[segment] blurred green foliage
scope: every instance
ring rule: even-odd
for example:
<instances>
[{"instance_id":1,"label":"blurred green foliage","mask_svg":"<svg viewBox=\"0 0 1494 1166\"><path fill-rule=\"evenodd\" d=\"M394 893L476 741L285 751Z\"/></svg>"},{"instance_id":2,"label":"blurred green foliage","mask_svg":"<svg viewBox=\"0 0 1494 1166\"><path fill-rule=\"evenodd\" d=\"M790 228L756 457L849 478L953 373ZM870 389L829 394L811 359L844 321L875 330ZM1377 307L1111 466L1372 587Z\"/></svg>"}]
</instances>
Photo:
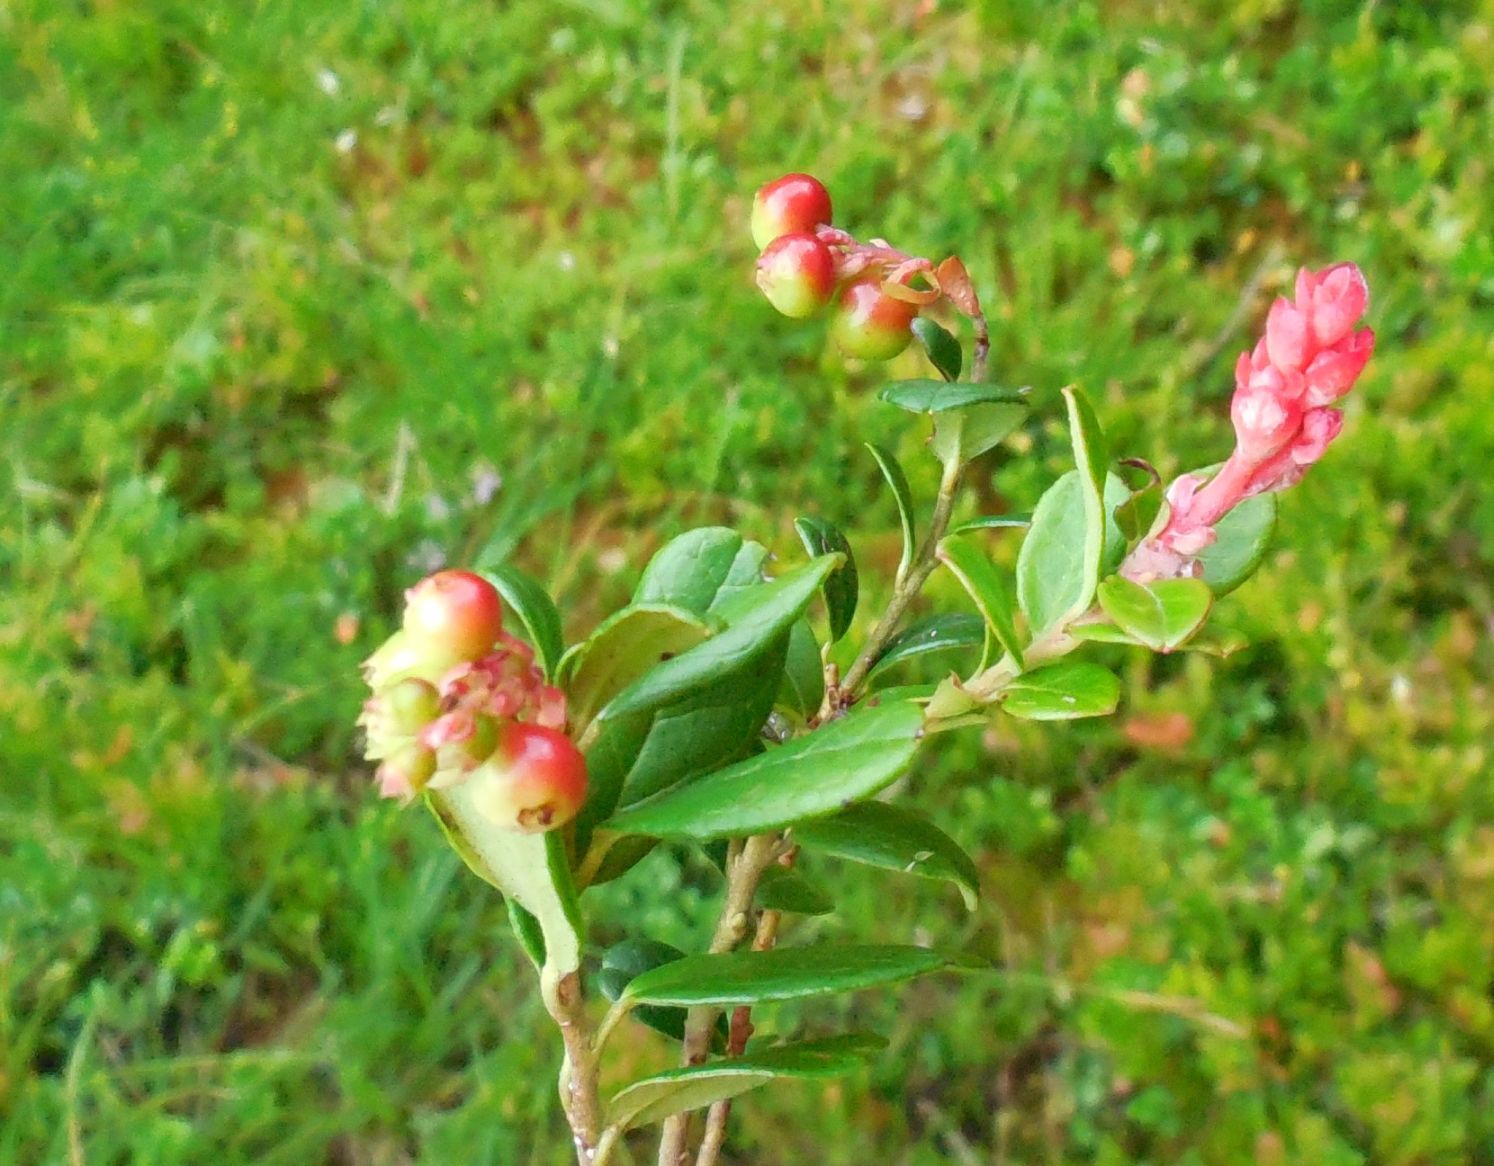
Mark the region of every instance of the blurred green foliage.
<instances>
[{"instance_id":1,"label":"blurred green foliage","mask_svg":"<svg viewBox=\"0 0 1494 1166\"><path fill-rule=\"evenodd\" d=\"M819 513L852 532L870 592L897 563L896 516L862 440L897 447L926 498L936 470L902 415L871 398L885 370L846 367L817 328L782 321L753 293L745 217L752 189L788 168L821 174L847 227L937 257L958 249L992 311L997 379L1034 385L1035 420L976 486L981 508L1025 510L1065 463L1060 386L1084 384L1120 452L1173 470L1223 456L1230 366L1295 265L1354 258L1369 273L1380 348L1329 457L1285 502L1278 553L1215 617L1253 645L1227 660L1112 655L1132 683L1120 718L1082 728L1005 724L938 755L907 790L982 859L985 901L968 917L952 891L817 863L840 908L803 932L967 944L1008 970L837 1005L894 1042L866 1080L768 1092L739 1108L737 1163L1449 1164L1494 1162L1494 647L1494 420L1493 6L1486 0L1061 2L585 0L383 3L16 0L0 7L0 436L6 463L0 575L0 1161L20 1163L558 1163L568 1153L549 1081L556 1055L500 905L445 852L428 820L374 803L355 747L356 663L388 630L402 590L431 563L510 553L555 589L574 637L626 595L650 547L689 524L727 520L791 557L795 512ZM707 862L663 850L601 895L653 938L698 947L718 886ZM820 1005L762 1012L764 1031L830 1027ZM631 1069L661 1064L668 1050L639 1035Z\"/></svg>"}]
</instances>

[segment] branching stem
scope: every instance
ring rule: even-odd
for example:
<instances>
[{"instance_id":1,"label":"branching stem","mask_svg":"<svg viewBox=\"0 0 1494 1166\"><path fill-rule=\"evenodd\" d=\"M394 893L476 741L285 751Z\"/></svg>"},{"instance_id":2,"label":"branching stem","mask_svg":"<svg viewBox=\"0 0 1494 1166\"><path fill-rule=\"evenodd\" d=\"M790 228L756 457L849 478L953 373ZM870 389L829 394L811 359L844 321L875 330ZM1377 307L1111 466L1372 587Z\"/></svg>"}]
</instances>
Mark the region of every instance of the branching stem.
<instances>
[{"instance_id":1,"label":"branching stem","mask_svg":"<svg viewBox=\"0 0 1494 1166\"><path fill-rule=\"evenodd\" d=\"M726 895L709 950L710 954L721 954L735 949L748 934L753 899L763 872L779 858L779 839L774 833L749 837L728 854ZM710 1037L719 1010L710 1004L691 1007L688 1012L682 1051L682 1063L687 1066L703 1063L709 1051ZM687 1150L689 1128L688 1115L669 1117L664 1124L659 1147L658 1166L683 1166Z\"/></svg>"}]
</instances>

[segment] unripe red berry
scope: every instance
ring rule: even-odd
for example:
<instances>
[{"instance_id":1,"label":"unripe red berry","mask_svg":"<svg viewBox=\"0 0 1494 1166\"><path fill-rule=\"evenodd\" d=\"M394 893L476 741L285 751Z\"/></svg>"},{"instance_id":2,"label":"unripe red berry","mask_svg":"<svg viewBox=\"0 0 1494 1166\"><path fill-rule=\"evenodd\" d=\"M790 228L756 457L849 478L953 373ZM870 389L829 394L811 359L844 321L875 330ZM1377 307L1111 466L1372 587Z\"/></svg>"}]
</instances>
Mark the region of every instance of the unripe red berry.
<instances>
[{"instance_id":1,"label":"unripe red berry","mask_svg":"<svg viewBox=\"0 0 1494 1166\"><path fill-rule=\"evenodd\" d=\"M527 833L542 833L567 823L580 811L585 798L587 786L586 762L573 742L561 732L530 723L512 722L505 726L492 759L471 777L472 802L478 811L497 825Z\"/></svg>"},{"instance_id":2,"label":"unripe red berry","mask_svg":"<svg viewBox=\"0 0 1494 1166\"><path fill-rule=\"evenodd\" d=\"M886 360L896 356L906 348L912 337L911 324L918 314L918 306L887 295L881 290L881 278L871 276L847 284L837 301L831 323L831 333L837 344L848 356L870 360Z\"/></svg>"},{"instance_id":3,"label":"unripe red berry","mask_svg":"<svg viewBox=\"0 0 1494 1166\"><path fill-rule=\"evenodd\" d=\"M425 578L407 592L403 627L413 637L439 645L460 659L474 659L489 651L502 630L502 610L500 598L493 585L474 573L461 570L443 570Z\"/></svg>"},{"instance_id":4,"label":"unripe red berry","mask_svg":"<svg viewBox=\"0 0 1494 1166\"><path fill-rule=\"evenodd\" d=\"M831 301L835 286L835 263L829 248L814 235L806 233L793 233L780 236L769 243L758 260L756 272L757 284L771 304L784 315L796 319L809 318Z\"/></svg>"},{"instance_id":5,"label":"unripe red berry","mask_svg":"<svg viewBox=\"0 0 1494 1166\"><path fill-rule=\"evenodd\" d=\"M766 184L757 191L753 203L751 218L752 236L758 248L762 249L782 234L813 233L817 226L831 224L832 211L829 193L818 180L806 174L792 173Z\"/></svg>"}]
</instances>

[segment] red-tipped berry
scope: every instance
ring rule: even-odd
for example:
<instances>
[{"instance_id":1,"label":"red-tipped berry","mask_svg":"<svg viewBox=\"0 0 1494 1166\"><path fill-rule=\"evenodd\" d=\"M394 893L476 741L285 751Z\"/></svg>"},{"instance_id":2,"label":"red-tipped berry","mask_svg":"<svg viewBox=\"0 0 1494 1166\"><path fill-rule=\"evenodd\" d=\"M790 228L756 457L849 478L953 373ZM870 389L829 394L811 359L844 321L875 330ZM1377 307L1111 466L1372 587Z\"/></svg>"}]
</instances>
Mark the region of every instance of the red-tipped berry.
<instances>
[{"instance_id":1,"label":"red-tipped berry","mask_svg":"<svg viewBox=\"0 0 1494 1166\"><path fill-rule=\"evenodd\" d=\"M504 727L491 760L470 778L473 806L496 825L528 833L542 833L569 822L579 811L585 799L587 780L585 761L573 742L559 731L528 723L514 722Z\"/></svg>"},{"instance_id":2,"label":"red-tipped berry","mask_svg":"<svg viewBox=\"0 0 1494 1166\"><path fill-rule=\"evenodd\" d=\"M813 234L793 233L780 236L768 244L758 260L756 272L757 284L774 308L787 317L801 319L811 317L831 301L835 287L835 265L830 249Z\"/></svg>"},{"instance_id":3,"label":"red-tipped berry","mask_svg":"<svg viewBox=\"0 0 1494 1166\"><path fill-rule=\"evenodd\" d=\"M408 635L448 650L458 659L474 659L489 651L502 630L502 608L497 590L481 576L463 570L444 570L426 577L407 592L403 626Z\"/></svg>"},{"instance_id":4,"label":"red-tipped berry","mask_svg":"<svg viewBox=\"0 0 1494 1166\"><path fill-rule=\"evenodd\" d=\"M896 356L906 348L912 337L911 324L918 314L917 306L882 293L880 277L872 276L846 284L836 304L831 325L831 333L837 344L848 356L870 360L886 360Z\"/></svg>"},{"instance_id":5,"label":"red-tipped berry","mask_svg":"<svg viewBox=\"0 0 1494 1166\"><path fill-rule=\"evenodd\" d=\"M751 215L751 232L757 247L762 249L782 234L813 233L816 227L830 224L833 218L830 197L823 184L811 176L793 172L767 184L755 193Z\"/></svg>"}]
</instances>

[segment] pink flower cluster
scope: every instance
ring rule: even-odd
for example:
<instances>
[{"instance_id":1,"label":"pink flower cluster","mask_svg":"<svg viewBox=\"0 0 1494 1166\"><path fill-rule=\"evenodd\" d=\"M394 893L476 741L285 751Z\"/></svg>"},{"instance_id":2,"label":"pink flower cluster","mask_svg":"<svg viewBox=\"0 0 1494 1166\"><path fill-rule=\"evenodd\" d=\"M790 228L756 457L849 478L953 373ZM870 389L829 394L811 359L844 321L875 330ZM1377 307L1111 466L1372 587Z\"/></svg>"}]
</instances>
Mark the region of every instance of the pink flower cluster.
<instances>
[{"instance_id":1,"label":"pink flower cluster","mask_svg":"<svg viewBox=\"0 0 1494 1166\"><path fill-rule=\"evenodd\" d=\"M1342 428L1342 413L1331 406L1351 389L1373 352L1374 336L1370 328L1354 328L1368 306L1368 288L1361 270L1353 263L1342 263L1316 273L1302 268L1297 277L1294 300L1278 298L1269 311L1263 336L1250 353L1242 353L1236 366L1231 412L1237 446L1217 475L1206 481L1201 475L1182 475L1168 488L1169 515L1165 526L1134 551L1122 568L1123 575L1141 581L1197 574L1195 556L1215 541L1214 525L1244 498L1293 486L1323 453Z\"/></svg>"},{"instance_id":2,"label":"pink flower cluster","mask_svg":"<svg viewBox=\"0 0 1494 1166\"><path fill-rule=\"evenodd\" d=\"M450 668L435 683L409 676L366 701L360 721L368 733L368 756L382 760L376 778L381 796L408 800L423 788L448 788L463 781L495 752L502 724L522 720L548 729L563 730L567 719L566 698L559 689L546 683L528 644L502 632L491 650L474 661L463 661Z\"/></svg>"}]
</instances>

